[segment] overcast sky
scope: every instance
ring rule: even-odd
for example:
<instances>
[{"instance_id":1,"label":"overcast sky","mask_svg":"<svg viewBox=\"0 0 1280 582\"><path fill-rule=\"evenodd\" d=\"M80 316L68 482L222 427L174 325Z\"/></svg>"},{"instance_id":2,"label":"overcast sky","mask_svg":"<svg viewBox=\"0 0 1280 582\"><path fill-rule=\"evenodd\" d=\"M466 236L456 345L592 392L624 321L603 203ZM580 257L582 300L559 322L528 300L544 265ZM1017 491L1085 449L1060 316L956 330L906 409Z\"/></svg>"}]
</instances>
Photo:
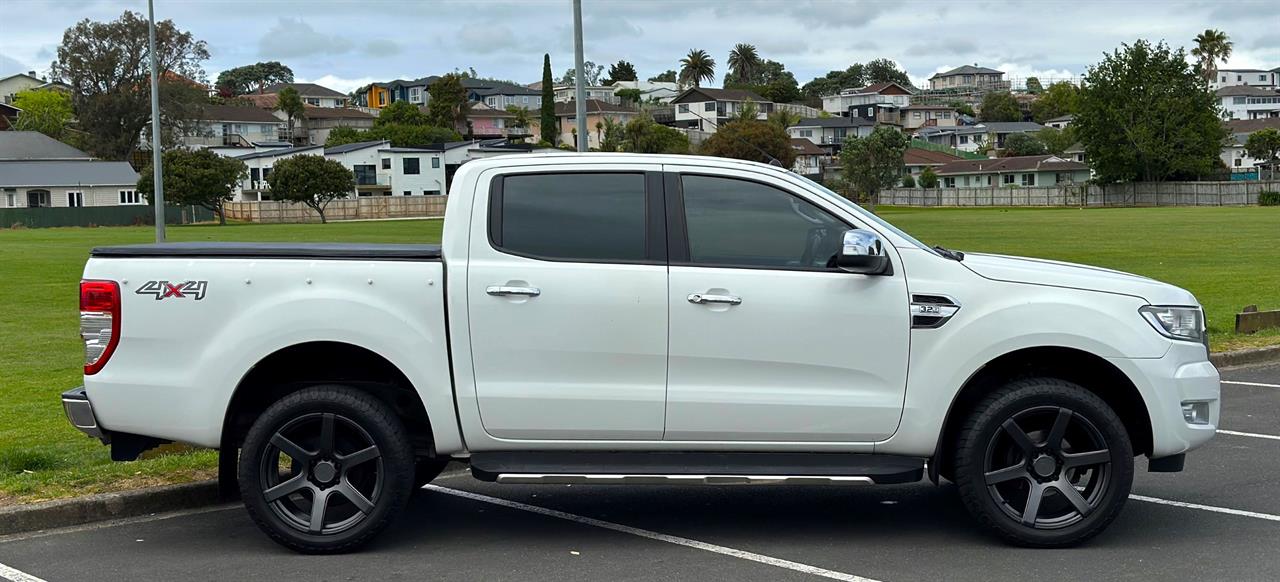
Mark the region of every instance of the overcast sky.
<instances>
[{"instance_id":1,"label":"overcast sky","mask_svg":"<svg viewBox=\"0 0 1280 582\"><path fill-rule=\"evenodd\" d=\"M1043 79L1081 75L1101 54L1137 37L1190 47L1194 36L1208 27L1224 29L1235 43L1229 66L1270 69L1280 65L1280 0L1184 1L1089 0L897 2L826 0L583 0L586 58L603 65L623 58L635 64L642 79L675 68L690 48L706 49L715 59L718 85L731 46L742 41L756 45L762 57L783 62L801 84L830 70L881 57L893 58L919 83L934 73L968 63L997 68L1019 79L1033 74ZM540 80L542 53L550 53L556 77L573 63L571 0L304 0L155 0L157 19L169 19L208 43L211 58L203 65L210 81L223 69L264 60L278 60L290 66L299 80L317 82L345 92L372 81L413 78L473 67L480 75L529 82ZM0 76L31 70L46 74L65 29L81 19L112 20L125 10L146 11L146 0L0 0L5 17L0 23Z\"/></svg>"}]
</instances>

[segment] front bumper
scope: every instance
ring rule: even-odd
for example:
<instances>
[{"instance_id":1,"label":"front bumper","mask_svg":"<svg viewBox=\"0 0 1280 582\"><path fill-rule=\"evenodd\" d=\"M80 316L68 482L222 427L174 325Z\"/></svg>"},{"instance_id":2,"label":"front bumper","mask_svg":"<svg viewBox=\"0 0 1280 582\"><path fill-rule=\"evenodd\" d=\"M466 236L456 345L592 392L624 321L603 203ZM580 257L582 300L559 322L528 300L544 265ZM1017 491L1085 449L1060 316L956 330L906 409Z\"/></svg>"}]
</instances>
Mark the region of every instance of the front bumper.
<instances>
[{"instance_id":1,"label":"front bumper","mask_svg":"<svg viewBox=\"0 0 1280 582\"><path fill-rule=\"evenodd\" d=\"M61 398L65 413L72 426L91 437L96 438L106 444L110 442L106 434L99 425L91 403L88 398L84 385L61 393Z\"/></svg>"},{"instance_id":2,"label":"front bumper","mask_svg":"<svg viewBox=\"0 0 1280 582\"><path fill-rule=\"evenodd\" d=\"M1175 456L1189 451L1205 444L1213 437L1220 419L1220 380L1217 371L1205 356L1205 349L1200 345L1187 342L1172 342L1175 344L1164 357L1156 359L1111 359L1133 381L1145 401L1152 429L1152 450L1149 455L1152 459ZM1183 405L1202 402L1207 414L1199 422L1190 422L1183 418Z\"/></svg>"}]
</instances>

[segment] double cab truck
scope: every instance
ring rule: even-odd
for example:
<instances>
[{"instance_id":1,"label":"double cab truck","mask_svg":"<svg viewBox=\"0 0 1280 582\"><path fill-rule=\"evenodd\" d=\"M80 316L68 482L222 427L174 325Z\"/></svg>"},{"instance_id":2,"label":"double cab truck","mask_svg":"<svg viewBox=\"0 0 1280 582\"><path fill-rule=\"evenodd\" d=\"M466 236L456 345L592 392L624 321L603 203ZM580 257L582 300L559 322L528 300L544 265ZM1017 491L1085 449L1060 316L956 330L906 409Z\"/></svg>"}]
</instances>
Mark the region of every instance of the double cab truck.
<instances>
[{"instance_id":1,"label":"double cab truck","mask_svg":"<svg viewBox=\"0 0 1280 582\"><path fill-rule=\"evenodd\" d=\"M61 395L71 424L110 445L113 458L125 461L166 440L220 449L251 518L275 541L300 552L350 551L376 536L450 460L468 464L476 479L505 483L888 484L951 480L977 523L1011 543L1036 547L1067 547L1096 535L1118 516L1130 491L1137 455L1148 457L1148 471L1180 471L1187 453L1212 438L1219 416L1220 380L1208 357L1203 311L1188 291L1144 277L1062 262L953 251L927 245L817 183L775 166L709 157L611 154L505 156L462 165L451 183L441 245L178 243L94 248L80 283L81 334L85 345L84 386Z\"/></svg>"}]
</instances>

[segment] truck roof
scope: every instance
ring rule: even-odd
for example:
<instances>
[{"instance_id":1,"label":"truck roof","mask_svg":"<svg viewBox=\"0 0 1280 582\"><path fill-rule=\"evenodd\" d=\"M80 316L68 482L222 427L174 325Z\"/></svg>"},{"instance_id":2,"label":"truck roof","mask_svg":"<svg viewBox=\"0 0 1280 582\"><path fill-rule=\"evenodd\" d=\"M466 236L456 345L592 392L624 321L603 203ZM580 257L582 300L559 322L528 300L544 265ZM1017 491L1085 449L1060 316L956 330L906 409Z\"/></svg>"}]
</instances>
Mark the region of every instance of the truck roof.
<instances>
[{"instance_id":1,"label":"truck roof","mask_svg":"<svg viewBox=\"0 0 1280 582\"><path fill-rule=\"evenodd\" d=\"M533 166L563 164L595 163L602 164L664 164L746 169L772 172L778 174L791 174L788 169L758 162L720 157L678 154L652 154L597 152L578 153L574 152L513 154L475 160L462 165L459 169L459 180L463 175L495 168L506 168L516 166Z\"/></svg>"}]
</instances>

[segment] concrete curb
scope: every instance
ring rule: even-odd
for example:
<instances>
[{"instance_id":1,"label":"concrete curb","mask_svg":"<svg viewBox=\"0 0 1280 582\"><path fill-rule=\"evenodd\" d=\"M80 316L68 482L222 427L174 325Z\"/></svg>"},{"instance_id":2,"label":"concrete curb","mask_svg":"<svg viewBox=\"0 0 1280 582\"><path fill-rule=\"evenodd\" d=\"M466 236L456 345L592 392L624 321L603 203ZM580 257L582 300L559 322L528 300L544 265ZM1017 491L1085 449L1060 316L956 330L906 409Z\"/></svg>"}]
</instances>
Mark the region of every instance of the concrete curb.
<instances>
[{"instance_id":1,"label":"concrete curb","mask_svg":"<svg viewBox=\"0 0 1280 582\"><path fill-rule=\"evenodd\" d=\"M92 495L82 497L56 500L32 504L0 508L0 536L16 533L50 529L78 525L91 522L123 518L213 505L219 502L217 480L198 482Z\"/></svg>"},{"instance_id":2,"label":"concrete curb","mask_svg":"<svg viewBox=\"0 0 1280 582\"><path fill-rule=\"evenodd\" d=\"M1216 368L1226 368L1254 364L1280 362L1280 345L1261 348L1236 350L1221 353L1211 354L1210 359Z\"/></svg>"}]
</instances>

